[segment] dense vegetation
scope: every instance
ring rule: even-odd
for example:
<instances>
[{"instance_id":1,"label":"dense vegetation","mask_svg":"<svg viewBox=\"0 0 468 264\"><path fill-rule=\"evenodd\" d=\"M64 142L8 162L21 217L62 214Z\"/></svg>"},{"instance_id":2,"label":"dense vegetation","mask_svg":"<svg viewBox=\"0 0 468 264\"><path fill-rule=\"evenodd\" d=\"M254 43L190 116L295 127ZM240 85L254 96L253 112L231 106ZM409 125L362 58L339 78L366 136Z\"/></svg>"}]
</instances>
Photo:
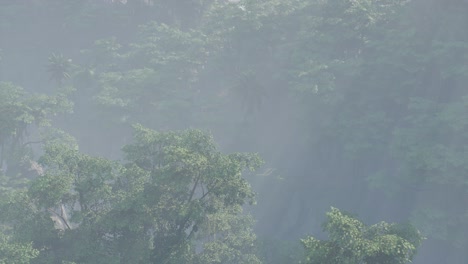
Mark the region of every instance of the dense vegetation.
<instances>
[{"instance_id":1,"label":"dense vegetation","mask_svg":"<svg viewBox=\"0 0 468 264\"><path fill-rule=\"evenodd\" d=\"M463 0L272 0L262 1L186 0L176 1L154 0L37 0L33 1L0 1L0 263L362 263L423 263L466 263L468 243L468 149L468 56L468 3ZM359 214L361 221L344 210ZM328 240L320 230L321 221Z\"/></svg>"}]
</instances>

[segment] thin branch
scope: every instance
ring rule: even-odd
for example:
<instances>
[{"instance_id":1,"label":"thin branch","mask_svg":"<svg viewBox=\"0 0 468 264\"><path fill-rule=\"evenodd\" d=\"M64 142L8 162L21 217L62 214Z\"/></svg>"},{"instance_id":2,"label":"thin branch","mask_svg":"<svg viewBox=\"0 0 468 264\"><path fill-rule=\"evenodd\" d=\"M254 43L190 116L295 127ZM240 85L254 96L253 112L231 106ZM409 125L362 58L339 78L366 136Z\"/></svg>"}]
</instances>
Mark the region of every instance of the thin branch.
<instances>
[{"instance_id":1,"label":"thin branch","mask_svg":"<svg viewBox=\"0 0 468 264\"><path fill-rule=\"evenodd\" d=\"M53 210L49 208L48 210L49 212L54 214L55 215L59 218L60 218L61 222L62 222L66 225L67 229L69 229L70 231L71 228L68 223L67 219L66 219L60 214L59 214ZM62 209L63 211L63 208Z\"/></svg>"},{"instance_id":2,"label":"thin branch","mask_svg":"<svg viewBox=\"0 0 468 264\"><path fill-rule=\"evenodd\" d=\"M198 230L197 224L194 224L194 225L191 230L188 236L187 235L187 239L190 239L194 233Z\"/></svg>"},{"instance_id":3,"label":"thin branch","mask_svg":"<svg viewBox=\"0 0 468 264\"><path fill-rule=\"evenodd\" d=\"M23 143L23 147L28 146L26 145L33 144L42 143L45 141L41 140L39 141L30 141Z\"/></svg>"},{"instance_id":4,"label":"thin branch","mask_svg":"<svg viewBox=\"0 0 468 264\"><path fill-rule=\"evenodd\" d=\"M190 203L192 200L197 187L200 179L201 177L200 173L197 178L191 191L191 193L187 202L188 203Z\"/></svg>"}]
</instances>

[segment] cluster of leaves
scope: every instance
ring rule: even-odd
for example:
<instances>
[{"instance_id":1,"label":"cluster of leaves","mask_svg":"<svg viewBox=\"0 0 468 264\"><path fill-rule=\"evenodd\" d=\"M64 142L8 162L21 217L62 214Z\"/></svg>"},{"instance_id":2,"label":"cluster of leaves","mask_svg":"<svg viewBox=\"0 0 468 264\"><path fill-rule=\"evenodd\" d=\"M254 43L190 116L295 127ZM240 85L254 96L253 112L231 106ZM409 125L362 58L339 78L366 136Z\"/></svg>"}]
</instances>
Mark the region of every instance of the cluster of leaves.
<instances>
[{"instance_id":1,"label":"cluster of leaves","mask_svg":"<svg viewBox=\"0 0 468 264\"><path fill-rule=\"evenodd\" d=\"M67 98L66 93L60 93L54 96L50 96L38 94L29 94L19 87L7 82L0 82L0 167L6 169L2 173L12 175L21 174L21 169L25 164L22 164L33 158L30 146L31 142L25 142L28 137L28 133L34 127L38 129L51 126L51 117L60 113L69 112L72 108L72 104ZM9 180L5 180L1 185L5 184ZM26 168L30 165L26 164Z\"/></svg>"},{"instance_id":2,"label":"cluster of leaves","mask_svg":"<svg viewBox=\"0 0 468 264\"><path fill-rule=\"evenodd\" d=\"M324 230L328 232L329 236L329 240L319 240L313 237L309 237L301 241L307 253L306 263L315 264L349 264L353 263L374 264L401 264L410 263L415 254L417 249L421 242L422 238L418 231L409 225L390 224L383 222L371 226L367 226L352 216L343 213L336 208L332 208L327 214L327 220L324 224Z\"/></svg>"},{"instance_id":3,"label":"cluster of leaves","mask_svg":"<svg viewBox=\"0 0 468 264\"><path fill-rule=\"evenodd\" d=\"M24 264L29 264L31 260L38 256L39 250L33 248L31 244L24 244L12 242L9 237L4 234L3 229L0 233L0 263L3 264L13 263Z\"/></svg>"},{"instance_id":4,"label":"cluster of leaves","mask_svg":"<svg viewBox=\"0 0 468 264\"><path fill-rule=\"evenodd\" d=\"M149 111L160 114L151 117L152 123L165 123L170 124L178 120L181 122L186 120L175 114L181 112L188 113L193 106L193 97L195 92L192 86L198 76L196 74L205 57L204 36L197 32L185 32L170 27L164 24L153 23L139 27L139 41L131 45L128 51L116 49L117 54L109 55L120 59L116 67L107 68L99 73L98 79L100 90L95 96L96 103L104 107L104 110L124 110L125 121L149 123L151 121L142 117ZM107 41L98 44L107 46L104 50L113 50L108 46L116 43Z\"/></svg>"}]
</instances>

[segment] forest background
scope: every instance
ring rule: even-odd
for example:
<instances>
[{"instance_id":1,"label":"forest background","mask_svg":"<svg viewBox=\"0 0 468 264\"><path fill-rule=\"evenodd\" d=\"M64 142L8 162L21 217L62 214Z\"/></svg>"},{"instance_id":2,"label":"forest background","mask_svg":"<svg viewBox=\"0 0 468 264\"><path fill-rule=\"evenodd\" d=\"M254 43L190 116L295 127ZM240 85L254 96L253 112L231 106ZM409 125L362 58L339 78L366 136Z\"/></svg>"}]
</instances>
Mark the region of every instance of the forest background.
<instances>
[{"instance_id":1,"label":"forest background","mask_svg":"<svg viewBox=\"0 0 468 264\"><path fill-rule=\"evenodd\" d=\"M263 166L245 175L247 181L232 177L232 190L245 192L242 199L223 197L211 207L192 207L238 217L242 208L253 216L255 233L265 250L289 258L301 250L299 239L311 234L325 239L321 226L331 206L357 214L366 223L410 221L426 237L413 263L466 263L468 242L468 2L464 0L374 0L288 0L248 1L184 0L176 1L152 0L102 1L35 0L35 1L0 1L0 139L3 192L24 188L44 166L57 175L63 173L64 156L85 162L91 171L96 168L119 179L136 166L135 176L146 169L141 163L143 147L151 141L191 150L190 140L196 140L202 147L196 169L206 168L199 164L211 164L240 173L244 167L259 167L257 156L222 155L231 152L256 153L264 160ZM28 192L44 208L72 201L61 197L52 199L40 181ZM206 138L202 132L169 132L188 128L210 131L214 139ZM249 183L256 194L256 206L246 205L251 197ZM175 149L171 157L188 158ZM127 172L110 173L120 165ZM243 217L238 223L251 223L252 219ZM254 238L244 235L241 240L253 242ZM246 263L258 261L253 253ZM216 207L221 200L231 207ZM113 164L110 160L125 160L119 165ZM117 203L113 194L108 203ZM156 172L148 168L148 175Z\"/></svg>"}]
</instances>

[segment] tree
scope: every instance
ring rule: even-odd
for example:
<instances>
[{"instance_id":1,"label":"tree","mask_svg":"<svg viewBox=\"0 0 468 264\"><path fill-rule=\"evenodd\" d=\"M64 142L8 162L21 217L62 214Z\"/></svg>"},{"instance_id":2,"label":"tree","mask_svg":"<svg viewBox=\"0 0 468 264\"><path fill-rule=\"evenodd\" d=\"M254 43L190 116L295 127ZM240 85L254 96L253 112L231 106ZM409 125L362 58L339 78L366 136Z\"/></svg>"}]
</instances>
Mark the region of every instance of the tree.
<instances>
[{"instance_id":1,"label":"tree","mask_svg":"<svg viewBox=\"0 0 468 264\"><path fill-rule=\"evenodd\" d=\"M70 72L72 64L71 65L72 60L64 57L63 54L57 54L53 53L48 59L47 71L49 72L50 76L50 80L54 80L60 88L62 85L64 80L66 80L70 78Z\"/></svg>"},{"instance_id":2,"label":"tree","mask_svg":"<svg viewBox=\"0 0 468 264\"><path fill-rule=\"evenodd\" d=\"M51 117L61 113L70 112L72 108L72 104L68 101L66 93L59 93L55 95L33 94L27 93L24 89L9 82L0 82L0 168L4 170L4 174L11 177L15 177L22 173L21 169L30 167L29 161L33 159L31 147L31 144L37 141L37 139L28 142L31 130L42 130L51 126ZM2 185L6 183L2 181Z\"/></svg>"},{"instance_id":3,"label":"tree","mask_svg":"<svg viewBox=\"0 0 468 264\"><path fill-rule=\"evenodd\" d=\"M11 191L9 196L2 199L0 222L12 228L15 238L24 243L32 242L35 249L40 250L40 255L31 263L45 263L67 261L84 263L261 263L255 254L255 237L251 231L252 220L242 213L242 205L254 202L254 194L241 173L246 169L254 169L261 163L257 155L235 153L226 155L218 152L212 138L207 134L197 130L161 133L139 126L135 126L135 143L123 147L127 162L122 164L98 157L94 157L80 153L75 145L51 140L45 147L40 162L45 169L45 174L34 180L27 191Z\"/></svg>"},{"instance_id":4,"label":"tree","mask_svg":"<svg viewBox=\"0 0 468 264\"><path fill-rule=\"evenodd\" d=\"M165 124L171 128L182 128L181 123L190 123L192 109L196 107L193 100L198 91L194 85L198 81L199 74L209 53L206 41L206 36L197 30L185 31L168 25L152 22L139 26L137 40L124 48L113 40L104 40L98 41L94 52L105 59L96 62L97 74L99 83L98 92L95 96L95 101L103 113L110 113L112 119L119 122L128 123L144 123L149 126ZM156 113L148 120L146 113Z\"/></svg>"},{"instance_id":5,"label":"tree","mask_svg":"<svg viewBox=\"0 0 468 264\"><path fill-rule=\"evenodd\" d=\"M354 264L358 263L367 264L402 264L411 262L423 238L416 229L409 225L393 224L382 222L371 226L367 226L354 217L344 213L334 207L327 214L327 219L323 226L325 231L329 233L329 240L324 241L311 237L301 240L306 252L306 263L313 264Z\"/></svg>"},{"instance_id":6,"label":"tree","mask_svg":"<svg viewBox=\"0 0 468 264\"><path fill-rule=\"evenodd\" d=\"M136 126L136 143L123 148L131 167L145 173L151 179L144 191L130 200L146 197L142 202L131 207L137 212L143 212L145 208L153 208L150 214L154 220L151 233L154 237L154 248L151 259L155 263L179 263L181 257L202 263L259 263L258 259L252 254L253 236L248 231L249 222L241 217L242 207L245 203L253 203L253 194L248 183L241 177L241 173L245 168L254 169L259 165L260 160L256 155L236 154L223 155L218 152L210 136L197 130L190 130L179 133L160 133L138 126ZM200 254L193 255L196 244L205 248Z\"/></svg>"}]
</instances>

